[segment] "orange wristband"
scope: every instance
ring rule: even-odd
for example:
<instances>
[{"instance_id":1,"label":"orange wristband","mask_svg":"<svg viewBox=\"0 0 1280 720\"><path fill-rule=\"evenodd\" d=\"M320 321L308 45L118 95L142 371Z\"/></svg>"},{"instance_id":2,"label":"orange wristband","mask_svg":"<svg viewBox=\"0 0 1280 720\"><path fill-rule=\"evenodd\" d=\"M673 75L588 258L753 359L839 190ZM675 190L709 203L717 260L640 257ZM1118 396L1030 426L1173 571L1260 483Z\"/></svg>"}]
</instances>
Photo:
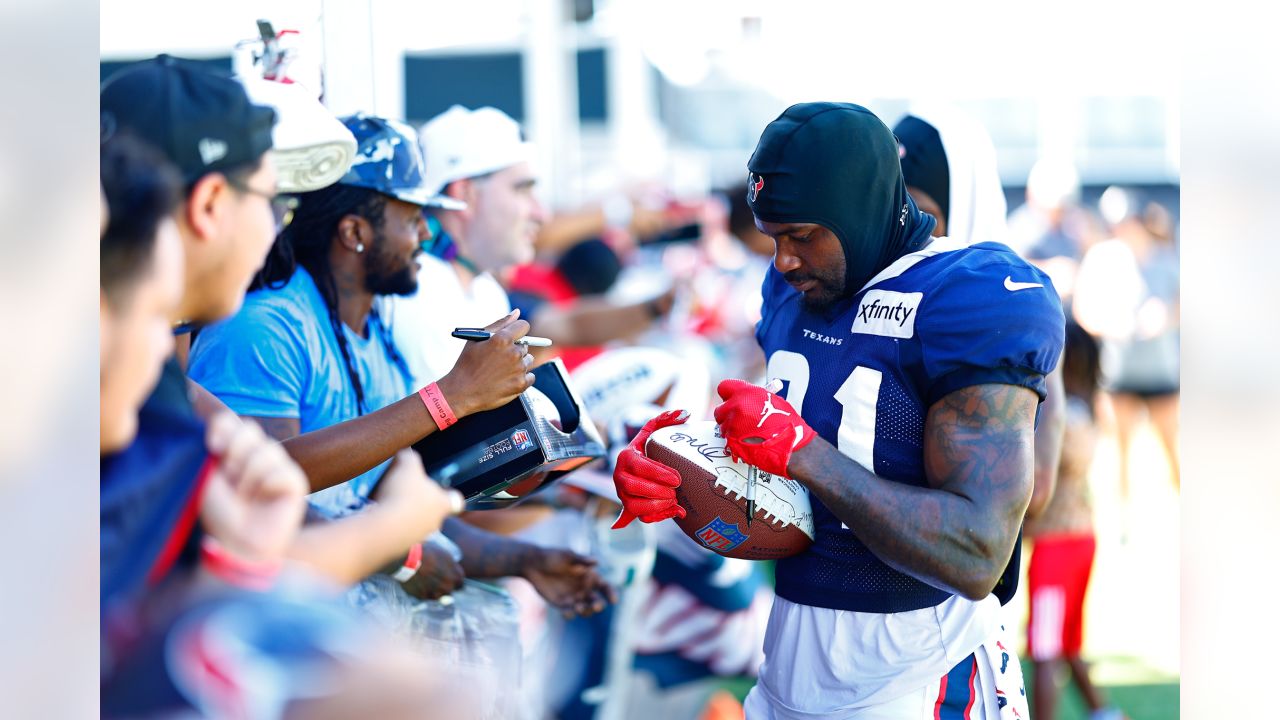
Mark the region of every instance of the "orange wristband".
<instances>
[{"instance_id":1,"label":"orange wristband","mask_svg":"<svg viewBox=\"0 0 1280 720\"><path fill-rule=\"evenodd\" d=\"M417 392L440 430L444 430L457 422L458 420L436 383L431 383Z\"/></svg>"}]
</instances>

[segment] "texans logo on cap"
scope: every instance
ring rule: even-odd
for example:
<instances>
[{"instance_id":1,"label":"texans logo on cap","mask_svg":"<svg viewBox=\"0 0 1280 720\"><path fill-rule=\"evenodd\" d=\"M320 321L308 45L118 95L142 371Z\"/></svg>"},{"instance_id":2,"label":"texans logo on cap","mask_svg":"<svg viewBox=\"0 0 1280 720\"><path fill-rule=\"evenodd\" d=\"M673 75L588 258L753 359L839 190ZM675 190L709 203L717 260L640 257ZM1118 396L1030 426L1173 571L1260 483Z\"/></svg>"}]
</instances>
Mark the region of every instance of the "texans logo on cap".
<instances>
[{"instance_id":1,"label":"texans logo on cap","mask_svg":"<svg viewBox=\"0 0 1280 720\"><path fill-rule=\"evenodd\" d=\"M755 202L760 192L764 186L764 180L762 176L758 176L749 172L748 183L748 198L751 202Z\"/></svg>"}]
</instances>

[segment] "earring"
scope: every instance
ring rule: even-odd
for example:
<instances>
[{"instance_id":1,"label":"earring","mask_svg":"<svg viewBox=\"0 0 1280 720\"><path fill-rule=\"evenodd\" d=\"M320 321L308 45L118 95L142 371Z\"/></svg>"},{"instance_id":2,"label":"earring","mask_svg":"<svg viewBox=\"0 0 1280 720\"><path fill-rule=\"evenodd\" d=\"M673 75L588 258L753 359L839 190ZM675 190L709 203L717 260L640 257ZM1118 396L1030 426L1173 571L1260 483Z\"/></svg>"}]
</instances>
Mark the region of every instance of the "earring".
<instances>
[{"instance_id":1,"label":"earring","mask_svg":"<svg viewBox=\"0 0 1280 720\"><path fill-rule=\"evenodd\" d=\"M364 245L361 243L357 243L355 250L358 253L362 253L364 249Z\"/></svg>"}]
</instances>

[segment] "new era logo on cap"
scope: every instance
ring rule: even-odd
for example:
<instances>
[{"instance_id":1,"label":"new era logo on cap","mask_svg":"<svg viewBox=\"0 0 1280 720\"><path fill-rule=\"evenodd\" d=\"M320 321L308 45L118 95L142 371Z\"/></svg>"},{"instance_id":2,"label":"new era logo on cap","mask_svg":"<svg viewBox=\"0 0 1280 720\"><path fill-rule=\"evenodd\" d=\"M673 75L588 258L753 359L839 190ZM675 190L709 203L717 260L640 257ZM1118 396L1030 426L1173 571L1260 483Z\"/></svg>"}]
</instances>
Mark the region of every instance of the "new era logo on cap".
<instances>
[{"instance_id":1,"label":"new era logo on cap","mask_svg":"<svg viewBox=\"0 0 1280 720\"><path fill-rule=\"evenodd\" d=\"M225 157L227 153L228 147L227 142L212 138L203 138L198 143L198 150L203 163L207 166L212 164Z\"/></svg>"},{"instance_id":2,"label":"new era logo on cap","mask_svg":"<svg viewBox=\"0 0 1280 720\"><path fill-rule=\"evenodd\" d=\"M274 109L253 103L242 84L199 63L163 55L128 66L108 79L100 91L100 104L105 126L128 130L157 148L179 168L188 183L193 183L207 173L226 170L255 163L272 147L272 132L276 117Z\"/></svg>"}]
</instances>

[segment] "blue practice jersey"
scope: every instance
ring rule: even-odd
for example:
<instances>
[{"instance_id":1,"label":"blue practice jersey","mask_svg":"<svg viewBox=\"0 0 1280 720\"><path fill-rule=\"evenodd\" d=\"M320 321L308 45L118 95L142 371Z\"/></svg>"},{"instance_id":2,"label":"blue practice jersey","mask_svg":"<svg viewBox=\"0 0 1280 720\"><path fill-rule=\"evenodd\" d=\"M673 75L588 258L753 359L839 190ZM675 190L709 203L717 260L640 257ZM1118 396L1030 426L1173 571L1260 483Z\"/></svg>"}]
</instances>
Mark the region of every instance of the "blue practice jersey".
<instances>
[{"instance_id":1,"label":"blue practice jersey","mask_svg":"<svg viewBox=\"0 0 1280 720\"><path fill-rule=\"evenodd\" d=\"M800 295L772 268L763 285L764 309L756 335L768 360L768 376L784 380L782 393L819 435L883 479L924 487L923 434L928 407L949 393L976 384L1001 383L1031 388L1044 400L1046 375L1054 368L1063 345L1064 319L1057 294L1048 278L1000 243L965 244L943 237L893 263L853 297L818 315L803 308ZM898 612L934 606L951 595L885 565L815 497L813 503L816 541L807 552L777 563L777 594L798 604L866 612Z\"/></svg>"}]
</instances>

